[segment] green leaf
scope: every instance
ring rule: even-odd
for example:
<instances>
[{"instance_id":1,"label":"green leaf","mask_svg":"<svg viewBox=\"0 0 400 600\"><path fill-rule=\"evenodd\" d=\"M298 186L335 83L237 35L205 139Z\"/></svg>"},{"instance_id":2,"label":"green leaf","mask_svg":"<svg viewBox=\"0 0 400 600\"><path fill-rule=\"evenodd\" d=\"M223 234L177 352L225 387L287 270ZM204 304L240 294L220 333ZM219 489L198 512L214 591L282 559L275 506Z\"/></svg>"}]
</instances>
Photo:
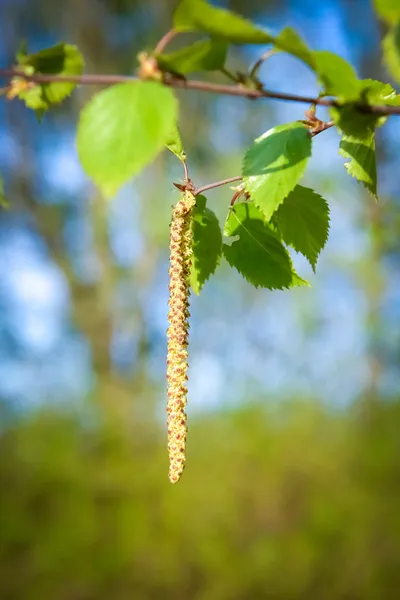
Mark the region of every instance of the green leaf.
<instances>
[{"instance_id":1,"label":"green leaf","mask_svg":"<svg viewBox=\"0 0 400 600\"><path fill-rule=\"evenodd\" d=\"M391 28L385 37L382 43L384 61L389 72L394 79L398 82L400 82L400 22Z\"/></svg>"},{"instance_id":2,"label":"green leaf","mask_svg":"<svg viewBox=\"0 0 400 600\"><path fill-rule=\"evenodd\" d=\"M345 135L358 138L368 142L376 127L383 125L387 117L361 111L359 105L369 105L392 106L400 104L400 98L390 84L386 84L382 82L370 79L359 80L360 89L358 102L350 102L345 104L341 107L334 107L330 109L331 115L337 126Z\"/></svg>"},{"instance_id":3,"label":"green leaf","mask_svg":"<svg viewBox=\"0 0 400 600\"><path fill-rule=\"evenodd\" d=\"M400 97L390 84L370 79L361 80L362 89L361 94L362 101L370 105L391 106L400 106ZM389 117L385 116L376 117L376 125L379 126L383 125Z\"/></svg>"},{"instance_id":4,"label":"green leaf","mask_svg":"<svg viewBox=\"0 0 400 600\"><path fill-rule=\"evenodd\" d=\"M215 271L220 261L222 250L222 235L217 217L214 212L206 207L206 198L200 195L196 197L196 205L192 212L193 218L192 230L193 232L193 250L191 276L191 285L195 293L199 294L204 284Z\"/></svg>"},{"instance_id":5,"label":"green leaf","mask_svg":"<svg viewBox=\"0 0 400 600\"><path fill-rule=\"evenodd\" d=\"M177 158L183 162L186 160L186 155L184 151L182 141L178 127L176 123L174 123L172 130L166 140L165 145Z\"/></svg>"},{"instance_id":6,"label":"green leaf","mask_svg":"<svg viewBox=\"0 0 400 600\"><path fill-rule=\"evenodd\" d=\"M388 22L393 23L400 21L400 5L398 0L374 0L374 3L377 14Z\"/></svg>"},{"instance_id":7,"label":"green leaf","mask_svg":"<svg viewBox=\"0 0 400 600\"><path fill-rule=\"evenodd\" d=\"M311 138L307 129L302 123L296 122L276 127L268 131L255 141L244 157L242 173L246 190L263 213L268 221L289 193L294 188L305 172L308 159L311 154Z\"/></svg>"},{"instance_id":8,"label":"green leaf","mask_svg":"<svg viewBox=\"0 0 400 600\"><path fill-rule=\"evenodd\" d=\"M256 287L264 287L270 289L285 289L298 285L308 285L293 270L290 257L286 249L282 244L279 237L265 221L262 214L253 203L236 203L230 210L225 224L224 235L230 237L240 236L238 240L233 240L230 245L224 243L223 248L224 255L230 265L236 268L241 275Z\"/></svg>"},{"instance_id":9,"label":"green leaf","mask_svg":"<svg viewBox=\"0 0 400 600\"><path fill-rule=\"evenodd\" d=\"M329 226L329 208L326 200L311 189L297 185L280 206L276 214L276 218L280 233L285 243L291 246L298 252L304 255L310 263L314 271L316 266L318 256L325 245L328 238Z\"/></svg>"},{"instance_id":10,"label":"green leaf","mask_svg":"<svg viewBox=\"0 0 400 600\"><path fill-rule=\"evenodd\" d=\"M174 13L173 22L175 28L179 31L200 31L208 33L214 37L221 38L234 44L267 44L273 42L273 37L263 30L244 18L230 11L212 6L203 0L181 0Z\"/></svg>"},{"instance_id":11,"label":"green leaf","mask_svg":"<svg viewBox=\"0 0 400 600\"><path fill-rule=\"evenodd\" d=\"M292 272L292 282L291 287L311 287L309 282L306 280L300 277L297 272L293 269Z\"/></svg>"},{"instance_id":12,"label":"green leaf","mask_svg":"<svg viewBox=\"0 0 400 600\"><path fill-rule=\"evenodd\" d=\"M395 94L395 96L388 98L385 104L389 106L400 106L400 94ZM386 116L385 119L387 118Z\"/></svg>"},{"instance_id":13,"label":"green leaf","mask_svg":"<svg viewBox=\"0 0 400 600\"><path fill-rule=\"evenodd\" d=\"M374 105L400 105L400 97L390 84L375 80L369 79L360 80L361 88L361 98L369 104Z\"/></svg>"},{"instance_id":14,"label":"green leaf","mask_svg":"<svg viewBox=\"0 0 400 600\"><path fill-rule=\"evenodd\" d=\"M346 101L358 99L360 92L360 83L352 66L343 58L329 51L315 51L314 55L316 71L327 95L335 96L340 100Z\"/></svg>"},{"instance_id":15,"label":"green leaf","mask_svg":"<svg viewBox=\"0 0 400 600\"><path fill-rule=\"evenodd\" d=\"M316 65L313 53L307 46L295 30L289 27L283 29L275 39L274 44L277 49L291 54L304 62L314 70Z\"/></svg>"},{"instance_id":16,"label":"green leaf","mask_svg":"<svg viewBox=\"0 0 400 600\"><path fill-rule=\"evenodd\" d=\"M381 124L384 118L375 114L364 113L359 110L356 103L345 104L343 107L334 107L330 109L330 113L336 125L344 135L348 136L355 137L361 140L369 140L371 136L374 132L377 125Z\"/></svg>"},{"instance_id":17,"label":"green leaf","mask_svg":"<svg viewBox=\"0 0 400 600\"><path fill-rule=\"evenodd\" d=\"M349 136L343 136L340 145L339 154L349 161L345 163L345 167L350 175L354 177L359 181L376 197L377 195L377 177L376 166L375 143L375 136L372 131L369 138L360 139Z\"/></svg>"},{"instance_id":18,"label":"green leaf","mask_svg":"<svg viewBox=\"0 0 400 600\"><path fill-rule=\"evenodd\" d=\"M113 196L120 187L127 182L153 160L169 140L177 119L177 102L171 90L155 82L134 81L136 82L115 85L96 94L81 112L78 128L77 141L78 154L84 170L95 182L106 196Z\"/></svg>"},{"instance_id":19,"label":"green leaf","mask_svg":"<svg viewBox=\"0 0 400 600\"><path fill-rule=\"evenodd\" d=\"M84 64L83 57L76 46L65 44L62 43L34 54L26 55L21 52L18 56L18 64L22 67L24 72L32 75L36 74L66 76L81 76ZM59 103L71 94L76 85L75 83L61 82L36 84L33 88L22 91L18 96L25 102L28 107L38 111L44 111L49 109L53 105Z\"/></svg>"},{"instance_id":20,"label":"green leaf","mask_svg":"<svg viewBox=\"0 0 400 600\"><path fill-rule=\"evenodd\" d=\"M189 46L180 49L173 53L157 55L156 59L161 70L174 73L185 74L200 71L208 71L219 70L223 68L226 60L227 50L227 44L223 40L201 40Z\"/></svg>"}]
</instances>

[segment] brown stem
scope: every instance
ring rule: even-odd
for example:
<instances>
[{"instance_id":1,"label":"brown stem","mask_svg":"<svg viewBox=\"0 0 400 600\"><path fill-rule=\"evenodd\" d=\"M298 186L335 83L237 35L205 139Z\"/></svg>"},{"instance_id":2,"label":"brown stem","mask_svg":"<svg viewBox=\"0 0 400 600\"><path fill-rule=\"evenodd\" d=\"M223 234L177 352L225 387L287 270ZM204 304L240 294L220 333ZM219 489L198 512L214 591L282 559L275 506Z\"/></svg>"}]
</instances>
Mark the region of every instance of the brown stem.
<instances>
[{"instance_id":1,"label":"brown stem","mask_svg":"<svg viewBox=\"0 0 400 600\"><path fill-rule=\"evenodd\" d=\"M271 57L276 52L274 48L272 48L264 53L254 64L251 68L249 72L249 74L250 78L254 78L256 76L257 72L263 63Z\"/></svg>"},{"instance_id":2,"label":"brown stem","mask_svg":"<svg viewBox=\"0 0 400 600\"><path fill-rule=\"evenodd\" d=\"M184 160L182 161L184 172L184 179L185 183L188 183L189 181L189 177L188 168L186 160Z\"/></svg>"},{"instance_id":3,"label":"brown stem","mask_svg":"<svg viewBox=\"0 0 400 600\"><path fill-rule=\"evenodd\" d=\"M243 194L244 194L247 199L249 196L249 195L244 189L240 189L238 190L237 190L231 200L230 204L231 208L235 203L238 198Z\"/></svg>"},{"instance_id":4,"label":"brown stem","mask_svg":"<svg viewBox=\"0 0 400 600\"><path fill-rule=\"evenodd\" d=\"M242 97L252 99L265 98L311 104L328 107L341 107L340 103L333 99L315 97L272 91L264 89L249 89L242 86L227 85L195 80L187 80L171 77L163 83L170 87L181 89L188 89L223 95ZM67 82L85 85L111 85L136 81L138 77L121 75L91 75L69 76L37 74L33 75L28 75L14 69L0 69L0 78L7 78L20 77L38 83ZM400 115L400 106L367 105L359 103L358 108L361 112L380 115Z\"/></svg>"},{"instance_id":5,"label":"brown stem","mask_svg":"<svg viewBox=\"0 0 400 600\"><path fill-rule=\"evenodd\" d=\"M195 196L201 194L206 191L218 187L242 180L242 176L236 176L231 178L230 178L209 184L196 189L194 193Z\"/></svg>"},{"instance_id":6,"label":"brown stem","mask_svg":"<svg viewBox=\"0 0 400 600\"><path fill-rule=\"evenodd\" d=\"M90 74L65 76L57 75L41 74L29 75L16 68L14 69L0 69L0 78L12 79L12 78L17 77L37 83L48 83L57 82L74 83L78 85L114 85L114 84L130 82L136 80L137 78L133 76L129 76L96 74L92 75Z\"/></svg>"},{"instance_id":7,"label":"brown stem","mask_svg":"<svg viewBox=\"0 0 400 600\"><path fill-rule=\"evenodd\" d=\"M171 29L160 39L155 48L154 53L155 54L161 54L165 49L165 48L179 32L174 29Z\"/></svg>"}]
</instances>

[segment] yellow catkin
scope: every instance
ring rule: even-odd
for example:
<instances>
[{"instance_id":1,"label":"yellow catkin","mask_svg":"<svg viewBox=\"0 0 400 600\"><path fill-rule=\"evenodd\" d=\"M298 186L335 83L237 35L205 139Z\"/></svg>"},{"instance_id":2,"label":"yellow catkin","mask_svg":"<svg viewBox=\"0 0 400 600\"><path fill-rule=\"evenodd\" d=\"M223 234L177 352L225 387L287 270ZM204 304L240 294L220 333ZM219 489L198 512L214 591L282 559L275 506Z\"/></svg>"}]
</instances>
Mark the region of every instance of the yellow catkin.
<instances>
[{"instance_id":1,"label":"yellow catkin","mask_svg":"<svg viewBox=\"0 0 400 600\"><path fill-rule=\"evenodd\" d=\"M170 231L170 261L169 308L168 319L169 323L168 334L167 372L168 395L167 410L169 466L169 478L172 484L178 482L184 469L186 449L187 421L185 410L187 399L187 391L188 347L190 278L192 243L192 210L195 204L195 199L192 193L185 191L183 196L173 209Z\"/></svg>"}]
</instances>

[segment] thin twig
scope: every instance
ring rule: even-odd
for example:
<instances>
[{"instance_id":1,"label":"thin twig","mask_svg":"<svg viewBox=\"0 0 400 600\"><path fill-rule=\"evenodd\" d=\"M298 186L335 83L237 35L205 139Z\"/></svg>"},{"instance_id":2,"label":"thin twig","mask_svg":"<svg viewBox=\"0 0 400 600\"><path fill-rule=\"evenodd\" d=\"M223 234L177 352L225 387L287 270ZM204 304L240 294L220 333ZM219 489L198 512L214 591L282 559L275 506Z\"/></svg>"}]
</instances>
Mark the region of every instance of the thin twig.
<instances>
[{"instance_id":1,"label":"thin twig","mask_svg":"<svg viewBox=\"0 0 400 600\"><path fill-rule=\"evenodd\" d=\"M230 204L231 208L235 203L237 199L238 200L241 195L245 195L246 200L247 199L249 198L249 194L243 189L240 189L236 191L231 200Z\"/></svg>"},{"instance_id":2,"label":"thin twig","mask_svg":"<svg viewBox=\"0 0 400 600\"><path fill-rule=\"evenodd\" d=\"M171 29L160 39L155 48L154 53L155 54L161 54L164 50L167 45L172 41L178 33L178 31L174 29Z\"/></svg>"},{"instance_id":3,"label":"thin twig","mask_svg":"<svg viewBox=\"0 0 400 600\"><path fill-rule=\"evenodd\" d=\"M264 89L249 89L243 86L237 86L220 84L196 80L185 80L174 77L170 77L163 82L167 86L180 89L188 89L217 94L248 98L250 99L265 98L302 103L313 104L328 107L341 107L340 103L333 99L323 98L271 91ZM91 75L69 76L37 74L33 75L28 75L14 69L0 69L0 78L6 78L20 77L38 83L66 82L85 85L111 85L131 82L139 80L136 76L116 75ZM358 108L360 112L381 115L400 115L400 106L368 105L359 103Z\"/></svg>"},{"instance_id":4,"label":"thin twig","mask_svg":"<svg viewBox=\"0 0 400 600\"><path fill-rule=\"evenodd\" d=\"M195 196L199 195L208 190L212 189L235 182L240 181L242 180L242 176L238 176L230 178L224 180L218 181L211 184L206 185L196 189L194 193Z\"/></svg>"},{"instance_id":5,"label":"thin twig","mask_svg":"<svg viewBox=\"0 0 400 600\"><path fill-rule=\"evenodd\" d=\"M276 53L275 49L273 48L265 52L254 64L251 68L249 72L249 74L250 78L254 78L262 64L267 60L273 55Z\"/></svg>"},{"instance_id":6,"label":"thin twig","mask_svg":"<svg viewBox=\"0 0 400 600\"><path fill-rule=\"evenodd\" d=\"M174 79L165 83L171 87L189 89L224 95L243 97L251 99L265 98L311 104L328 107L341 107L340 103L333 99L322 98L272 91L264 89L249 89L244 87L227 85L213 83L194 80L188 80ZM393 106L371 105L359 104L357 108L362 112L367 113L383 115L400 115L400 106Z\"/></svg>"},{"instance_id":7,"label":"thin twig","mask_svg":"<svg viewBox=\"0 0 400 600\"><path fill-rule=\"evenodd\" d=\"M186 160L184 160L182 161L184 172L184 179L185 183L188 183L189 181L189 177L188 168Z\"/></svg>"},{"instance_id":8,"label":"thin twig","mask_svg":"<svg viewBox=\"0 0 400 600\"><path fill-rule=\"evenodd\" d=\"M137 80L135 76L95 74L73 75L69 76L42 74L29 75L16 68L14 69L0 69L0 78L12 79L12 78L16 77L37 83L74 83L78 85L114 85L114 84L130 82Z\"/></svg>"}]
</instances>

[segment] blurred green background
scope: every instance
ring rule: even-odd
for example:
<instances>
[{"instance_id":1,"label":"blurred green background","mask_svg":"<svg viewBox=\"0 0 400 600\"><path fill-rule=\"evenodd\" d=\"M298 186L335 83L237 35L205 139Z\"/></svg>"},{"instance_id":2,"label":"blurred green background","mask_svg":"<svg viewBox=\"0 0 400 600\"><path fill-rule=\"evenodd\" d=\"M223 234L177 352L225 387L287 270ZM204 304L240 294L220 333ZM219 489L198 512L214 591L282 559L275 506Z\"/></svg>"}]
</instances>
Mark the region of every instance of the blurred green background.
<instances>
[{"instance_id":1,"label":"blurred green background","mask_svg":"<svg viewBox=\"0 0 400 600\"><path fill-rule=\"evenodd\" d=\"M380 204L376 204L346 173L338 153L338 136L332 129L316 137L306 183L330 200L332 221L331 236L316 275L296 256L296 269L311 282L313 288L274 293L250 288L225 262L192 305L188 457L185 475L176 487L168 483L165 414L165 368L168 285L168 229L170 210L178 195L172 183L182 181L181 166L165 153L142 176L122 190L111 204L104 202L85 178L77 161L73 137L79 110L96 89L82 88L40 123L17 101L0 104L0 166L11 208L0 212L0 595L3 600L114 600L143 599L246 600L251 599L394 600L400 596L400 379L399 147L400 119L392 118L378 137ZM134 73L137 51L152 47L169 28L174 2L166 0L63 0L0 0L0 61L9 67L22 38L32 52L61 40L79 45L89 73ZM301 118L306 106L215 97L189 92L179 94L182 110L181 126L192 175L198 185L239 174L242 153L255 137L276 124ZM275 32L287 25L294 25L312 47L333 50L353 62L360 76L390 80L381 63L380 40L384 32L367 0L313 2L306 0L235 0L219 3L254 19ZM278 55L263 66L262 77L269 88L313 95L317 90L313 76L293 58ZM222 188L209 193L208 202L224 222L232 191ZM243 68L264 49L247 48L231 51L231 68Z\"/></svg>"}]
</instances>

